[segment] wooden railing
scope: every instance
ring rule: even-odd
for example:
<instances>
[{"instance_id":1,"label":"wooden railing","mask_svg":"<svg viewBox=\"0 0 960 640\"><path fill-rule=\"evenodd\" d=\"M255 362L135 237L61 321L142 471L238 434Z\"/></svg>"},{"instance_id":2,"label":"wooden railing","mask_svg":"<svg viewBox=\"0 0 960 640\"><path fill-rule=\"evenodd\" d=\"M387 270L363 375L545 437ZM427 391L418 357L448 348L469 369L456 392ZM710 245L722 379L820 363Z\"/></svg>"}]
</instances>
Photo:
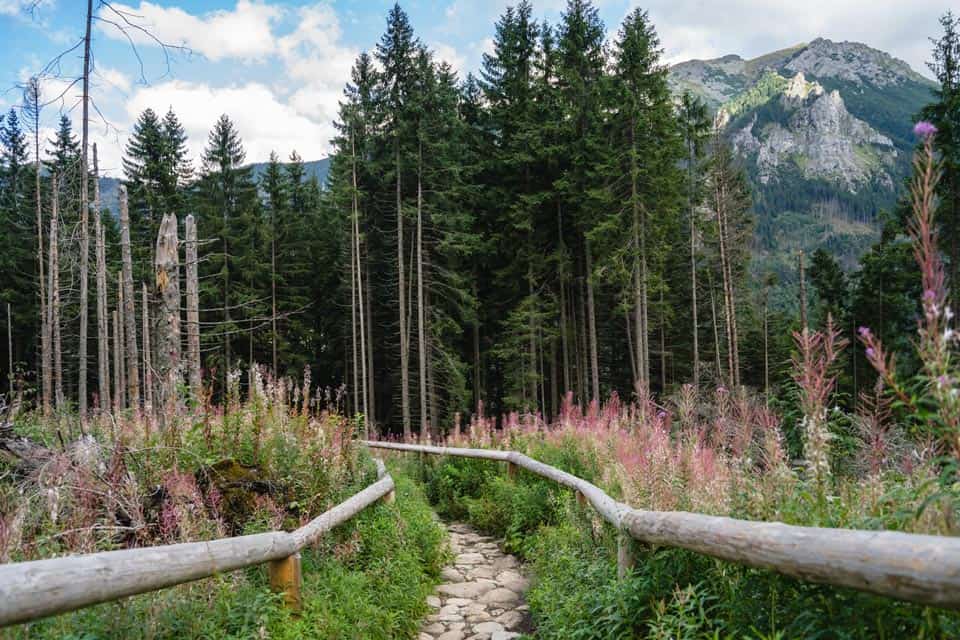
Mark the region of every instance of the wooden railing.
<instances>
[{"instance_id":1,"label":"wooden railing","mask_svg":"<svg viewBox=\"0 0 960 640\"><path fill-rule=\"evenodd\" d=\"M377 481L293 532L273 532L200 542L131 549L0 565L0 627L29 621L137 594L153 591L268 562L271 587L284 594L286 605L294 609L300 609L300 551L378 500L393 501L395 484L380 460L375 460L377 467Z\"/></svg>"},{"instance_id":2,"label":"wooden railing","mask_svg":"<svg viewBox=\"0 0 960 640\"><path fill-rule=\"evenodd\" d=\"M581 502L589 502L599 515L619 530L618 559L619 572L622 576L633 565L630 538L645 543L683 548L725 560L779 572L803 580L850 588L903 600L952 609L960 608L960 538L888 532L794 526L776 522L757 522L685 512L661 512L636 509L615 500L591 483L517 452L480 449L455 448L371 441L366 443L369 447L399 451L483 459L506 462L511 476L519 467L573 489Z\"/></svg>"}]
</instances>

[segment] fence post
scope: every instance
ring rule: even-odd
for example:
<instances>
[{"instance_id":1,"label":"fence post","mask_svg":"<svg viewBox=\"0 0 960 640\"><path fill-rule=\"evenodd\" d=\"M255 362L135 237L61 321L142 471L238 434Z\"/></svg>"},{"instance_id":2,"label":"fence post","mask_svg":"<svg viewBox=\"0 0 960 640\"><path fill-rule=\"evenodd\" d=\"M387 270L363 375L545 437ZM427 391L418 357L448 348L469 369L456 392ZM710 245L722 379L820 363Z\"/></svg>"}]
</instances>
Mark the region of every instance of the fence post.
<instances>
[{"instance_id":1,"label":"fence post","mask_svg":"<svg viewBox=\"0 0 960 640\"><path fill-rule=\"evenodd\" d=\"M298 552L290 556L277 560L270 561L268 565L269 581L273 591L283 594L286 607L296 612L300 612L302 607L301 588L302 581L301 576L301 554Z\"/></svg>"},{"instance_id":2,"label":"fence post","mask_svg":"<svg viewBox=\"0 0 960 640\"><path fill-rule=\"evenodd\" d=\"M619 530L617 540L617 567L618 579L623 579L629 572L634 567L635 561L633 545L633 541L629 534L622 530Z\"/></svg>"},{"instance_id":3,"label":"fence post","mask_svg":"<svg viewBox=\"0 0 960 640\"><path fill-rule=\"evenodd\" d=\"M511 461L508 461L508 468L507 466L508 478L512 481L516 481L517 468L516 464Z\"/></svg>"},{"instance_id":4,"label":"fence post","mask_svg":"<svg viewBox=\"0 0 960 640\"><path fill-rule=\"evenodd\" d=\"M384 495L383 500L385 504L393 504L395 501L395 489L391 489L388 493Z\"/></svg>"},{"instance_id":5,"label":"fence post","mask_svg":"<svg viewBox=\"0 0 960 640\"><path fill-rule=\"evenodd\" d=\"M575 490L576 499L578 504L581 508L585 508L588 504L585 496L580 490Z\"/></svg>"}]
</instances>

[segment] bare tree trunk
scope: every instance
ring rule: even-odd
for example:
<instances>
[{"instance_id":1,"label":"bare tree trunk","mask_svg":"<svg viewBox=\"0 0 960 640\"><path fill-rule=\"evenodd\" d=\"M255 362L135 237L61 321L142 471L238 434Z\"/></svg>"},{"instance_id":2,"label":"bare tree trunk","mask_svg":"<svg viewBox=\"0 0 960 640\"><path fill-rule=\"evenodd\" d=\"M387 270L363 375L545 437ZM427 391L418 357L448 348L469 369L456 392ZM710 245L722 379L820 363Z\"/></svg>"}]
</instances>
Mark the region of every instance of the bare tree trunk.
<instances>
[{"instance_id":1,"label":"bare tree trunk","mask_svg":"<svg viewBox=\"0 0 960 640\"><path fill-rule=\"evenodd\" d=\"M97 147L94 143L93 148L94 184L94 210L96 270L98 350L98 387L100 407L102 411L107 412L111 410L111 394L110 385L111 381L109 355L109 321L107 297L108 298L106 263L105 233L101 217L101 197L99 185L99 177Z\"/></svg>"},{"instance_id":2,"label":"bare tree trunk","mask_svg":"<svg viewBox=\"0 0 960 640\"><path fill-rule=\"evenodd\" d=\"M126 347L125 332L125 321L124 316L125 310L123 284L122 283L122 272L117 272L117 318L119 322L119 327L115 329L119 347L119 368L116 373L120 383L119 408L121 410L126 409L128 398L127 371L125 356Z\"/></svg>"},{"instance_id":3,"label":"bare tree trunk","mask_svg":"<svg viewBox=\"0 0 960 640\"><path fill-rule=\"evenodd\" d=\"M372 292L369 268L369 261L364 264L364 272L367 285L365 292L366 305L365 312L366 316L364 320L362 308L361 320L365 322L366 334L366 353L368 382L367 386L369 415L368 423L376 428L376 405L375 382L373 348Z\"/></svg>"},{"instance_id":4,"label":"bare tree trunk","mask_svg":"<svg viewBox=\"0 0 960 640\"><path fill-rule=\"evenodd\" d=\"M125 186L121 185L119 189L123 292L124 308L123 312L124 328L124 335L127 346L126 351L128 398L131 408L138 409L140 404L139 381L139 370L140 358L138 353L135 306L135 297L132 272L132 258L130 242L130 225L127 194Z\"/></svg>"},{"instance_id":5,"label":"bare tree trunk","mask_svg":"<svg viewBox=\"0 0 960 640\"><path fill-rule=\"evenodd\" d=\"M569 352L569 339L567 325L566 285L565 268L565 254L563 238L562 204L558 199L557 204L558 244L561 256L559 267L560 313L560 323L561 345L563 364L563 394L571 390L571 376Z\"/></svg>"},{"instance_id":6,"label":"bare tree trunk","mask_svg":"<svg viewBox=\"0 0 960 640\"><path fill-rule=\"evenodd\" d=\"M635 139L635 126L631 119L630 128L631 148L630 152L631 174L631 206L633 218L633 245L636 252L633 271L634 279L634 320L636 340L635 347L636 353L634 357L636 363L634 379L634 385L645 389L649 382L649 373L648 352L646 346L647 332L645 312L647 302L646 243L646 216L645 211L641 214L638 191L639 172Z\"/></svg>"},{"instance_id":7,"label":"bare tree trunk","mask_svg":"<svg viewBox=\"0 0 960 640\"><path fill-rule=\"evenodd\" d=\"M82 124L80 170L80 215L81 219L80 258L80 316L78 362L78 405L81 422L86 420L88 403L87 390L88 303L89 247L88 157L89 99L89 81L91 66L91 31L93 4L91 0L87 0L84 43L82 88Z\"/></svg>"},{"instance_id":8,"label":"bare tree trunk","mask_svg":"<svg viewBox=\"0 0 960 640\"><path fill-rule=\"evenodd\" d=\"M60 317L59 262L59 192L57 175L52 177L52 207L49 238L48 291L49 298L48 305L48 326L52 336L54 397L57 408L62 409L64 400L63 392L62 347Z\"/></svg>"},{"instance_id":9,"label":"bare tree trunk","mask_svg":"<svg viewBox=\"0 0 960 640\"><path fill-rule=\"evenodd\" d=\"M124 391L123 374L122 342L121 325L119 319L118 310L112 312L114 343L113 354L114 383L113 410L115 414L123 410L123 403L122 399Z\"/></svg>"},{"instance_id":10,"label":"bare tree trunk","mask_svg":"<svg viewBox=\"0 0 960 640\"><path fill-rule=\"evenodd\" d=\"M144 413L149 425L153 420L154 416L153 403L153 381L151 355L150 324L150 318L148 288L146 283L142 283L142 306L141 310L142 320L143 376L144 406ZM199 395L195 398L199 400Z\"/></svg>"},{"instance_id":11,"label":"bare tree trunk","mask_svg":"<svg viewBox=\"0 0 960 640\"><path fill-rule=\"evenodd\" d=\"M351 252L355 260L351 267L351 272L356 274L356 300L359 310L360 358L362 381L364 428L365 435L369 435L369 426L371 418L369 411L369 401L370 397L367 374L367 352L366 329L364 315L364 300L361 261L361 253L359 219L359 198L357 174L355 142L351 134L352 174L352 183L353 189L352 202L353 206L352 227L352 237L353 241ZM354 320L354 357L356 361L356 325ZM354 378L356 383L357 366L354 362Z\"/></svg>"},{"instance_id":12,"label":"bare tree trunk","mask_svg":"<svg viewBox=\"0 0 960 640\"><path fill-rule=\"evenodd\" d=\"M578 331L578 364L581 404L588 404L590 400L589 353L589 334L586 308L587 304L586 279L583 275L579 279L579 304L577 310L579 314Z\"/></svg>"},{"instance_id":13,"label":"bare tree trunk","mask_svg":"<svg viewBox=\"0 0 960 640\"><path fill-rule=\"evenodd\" d=\"M739 387L739 364L736 319L736 311L728 244L729 239L728 232L726 182L726 176L722 174L716 178L714 185L722 281L724 296L724 308L726 320L728 373L729 382L732 387Z\"/></svg>"},{"instance_id":14,"label":"bare tree trunk","mask_svg":"<svg viewBox=\"0 0 960 640\"><path fill-rule=\"evenodd\" d=\"M272 368L274 376L279 378L278 360L277 351L277 341L278 337L277 328L277 296L276 283L277 279L276 262L276 216L275 207L271 207L271 305L272 309L271 318L271 338L272 360Z\"/></svg>"},{"instance_id":15,"label":"bare tree trunk","mask_svg":"<svg viewBox=\"0 0 960 640\"><path fill-rule=\"evenodd\" d=\"M186 243L185 249L186 265L186 307L187 354L191 395L196 400L200 400L202 393L199 311L198 258L197 229L193 214L187 216L185 221Z\"/></svg>"},{"instance_id":16,"label":"bare tree trunk","mask_svg":"<svg viewBox=\"0 0 960 640\"><path fill-rule=\"evenodd\" d=\"M417 227L416 231L417 289L418 331L419 398L420 402L420 434L427 433L429 427L428 422L426 388L426 368L425 319L423 285L423 254L422 231L422 142L418 148L417 187Z\"/></svg>"},{"instance_id":17,"label":"bare tree trunk","mask_svg":"<svg viewBox=\"0 0 960 640\"><path fill-rule=\"evenodd\" d=\"M696 229L696 213L693 202L693 169L694 155L693 142L691 142L688 171L689 177L688 207L690 222L690 252L691 274L691 312L693 359L693 387L699 389L700 369L699 338L697 291Z\"/></svg>"},{"instance_id":18,"label":"bare tree trunk","mask_svg":"<svg viewBox=\"0 0 960 640\"><path fill-rule=\"evenodd\" d=\"M159 383L158 405L163 408L160 412L162 425L168 426L167 421L179 412L177 392L180 379L180 299L177 219L174 214L168 213L163 216L156 243L155 260L156 286L160 302L157 326L157 368Z\"/></svg>"},{"instance_id":19,"label":"bare tree trunk","mask_svg":"<svg viewBox=\"0 0 960 640\"><path fill-rule=\"evenodd\" d=\"M637 363L637 355L633 338L633 333L631 325L631 321L629 311L625 311L625 326L629 358L632 376L635 384L639 383L639 375Z\"/></svg>"},{"instance_id":20,"label":"bare tree trunk","mask_svg":"<svg viewBox=\"0 0 960 640\"><path fill-rule=\"evenodd\" d=\"M472 336L473 340L473 406L474 410L479 411L481 399L481 370L482 372L480 349L480 329L479 308L475 319L474 319ZM474 302L478 300L477 283L477 275L475 271L472 285Z\"/></svg>"},{"instance_id":21,"label":"bare tree trunk","mask_svg":"<svg viewBox=\"0 0 960 640\"><path fill-rule=\"evenodd\" d=\"M769 290L765 289L764 294L763 317L763 324L764 362L764 395L767 406L769 406L769 353L768 344L769 330L768 307L768 302Z\"/></svg>"},{"instance_id":22,"label":"bare tree trunk","mask_svg":"<svg viewBox=\"0 0 960 640\"><path fill-rule=\"evenodd\" d=\"M665 346L665 304L663 287L661 286L659 290L660 296L660 311L659 316L660 322L659 331L661 358L661 392L665 394L667 387L667 354Z\"/></svg>"},{"instance_id":23,"label":"bare tree trunk","mask_svg":"<svg viewBox=\"0 0 960 640\"><path fill-rule=\"evenodd\" d=\"M708 286L710 293L711 313L714 338L715 356L715 362L718 380L723 381L724 377L721 363L720 342L716 304L715 297L715 291L711 276L708 276Z\"/></svg>"},{"instance_id":24,"label":"bare tree trunk","mask_svg":"<svg viewBox=\"0 0 960 640\"><path fill-rule=\"evenodd\" d=\"M589 240L584 239L586 267L587 307L589 348L591 380L592 399L600 401L599 380L598 351L595 313L594 292L592 280L592 257Z\"/></svg>"},{"instance_id":25,"label":"bare tree trunk","mask_svg":"<svg viewBox=\"0 0 960 640\"><path fill-rule=\"evenodd\" d=\"M799 286L800 310L801 330L805 332L808 330L807 299L805 277L804 252L801 250L798 257L799 267Z\"/></svg>"},{"instance_id":26,"label":"bare tree trunk","mask_svg":"<svg viewBox=\"0 0 960 640\"><path fill-rule=\"evenodd\" d=\"M530 361L530 385L531 411L535 412L538 408L538 378L535 311L534 302L535 298L534 293L534 280L532 264L529 264L527 273L528 287L528 296L530 303L528 329L528 345Z\"/></svg>"},{"instance_id":27,"label":"bare tree trunk","mask_svg":"<svg viewBox=\"0 0 960 640\"><path fill-rule=\"evenodd\" d=\"M401 185L401 170L399 142L396 142L396 200L397 230L399 313L400 327L399 325L401 358L401 394L403 429L404 441L409 441L411 433L411 425L409 399L409 357L407 340L406 301L406 286L404 264L404 242Z\"/></svg>"},{"instance_id":28,"label":"bare tree trunk","mask_svg":"<svg viewBox=\"0 0 960 640\"><path fill-rule=\"evenodd\" d=\"M37 254L39 281L41 341L41 398L43 415L49 415L51 410L52 378L51 335L49 321L47 286L45 275L45 260L43 234L43 209L41 185L40 134L40 114L42 106L38 79L33 76L27 85L26 96L27 112L31 115L34 139L36 223L37 227Z\"/></svg>"},{"instance_id":29,"label":"bare tree trunk","mask_svg":"<svg viewBox=\"0 0 960 640\"><path fill-rule=\"evenodd\" d=\"M14 361L13 350L12 327L12 312L10 302L6 303L8 323L7 331L8 345L8 376L10 396L12 399L14 390Z\"/></svg>"},{"instance_id":30,"label":"bare tree trunk","mask_svg":"<svg viewBox=\"0 0 960 640\"><path fill-rule=\"evenodd\" d=\"M350 285L351 307L351 342L352 364L352 392L353 408L352 412L354 415L359 412L360 401L359 397L360 391L358 352L357 320L356 269L357 265L356 254L356 243L354 218L356 214L355 205L350 220L350 273L351 281Z\"/></svg>"}]
</instances>

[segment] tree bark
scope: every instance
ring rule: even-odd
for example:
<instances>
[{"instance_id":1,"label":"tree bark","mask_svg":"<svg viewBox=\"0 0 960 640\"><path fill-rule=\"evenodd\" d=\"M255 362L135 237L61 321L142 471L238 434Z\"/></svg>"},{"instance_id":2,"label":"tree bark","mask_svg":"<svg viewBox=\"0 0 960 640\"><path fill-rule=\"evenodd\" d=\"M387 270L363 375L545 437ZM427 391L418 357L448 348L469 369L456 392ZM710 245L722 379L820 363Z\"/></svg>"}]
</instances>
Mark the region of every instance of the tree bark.
<instances>
[{"instance_id":1,"label":"tree bark","mask_svg":"<svg viewBox=\"0 0 960 640\"><path fill-rule=\"evenodd\" d=\"M356 305L354 309L359 311L360 354L360 372L362 376L362 399L364 419L364 433L369 434L369 423L371 418L369 411L369 391L367 373L367 349L366 330L364 314L364 300L361 261L360 229L359 224L359 199L355 143L353 136L351 135L352 177L352 203L353 207L352 224L352 242L351 253L355 258L350 271L356 275ZM354 378L356 386L357 367L356 362L356 324L354 319ZM352 296L354 294L352 285Z\"/></svg>"},{"instance_id":2,"label":"tree bark","mask_svg":"<svg viewBox=\"0 0 960 640\"><path fill-rule=\"evenodd\" d=\"M368 395L368 408L369 412L368 421L370 425L376 428L376 401L373 347L372 292L369 267L369 261L364 264L364 272L367 285L365 292L366 305L365 314L367 371L368 379L367 389Z\"/></svg>"},{"instance_id":3,"label":"tree bark","mask_svg":"<svg viewBox=\"0 0 960 640\"><path fill-rule=\"evenodd\" d=\"M358 353L357 305L356 268L357 264L356 255L356 244L354 219L356 212L354 207L350 219L350 269L351 325L352 380L352 398L353 404L352 415L358 413L360 404L360 387Z\"/></svg>"},{"instance_id":4,"label":"tree bark","mask_svg":"<svg viewBox=\"0 0 960 640\"><path fill-rule=\"evenodd\" d=\"M589 347L591 382L592 399L600 401L599 381L598 350L596 327L592 264L592 257L589 240L584 238L586 269L587 305Z\"/></svg>"},{"instance_id":5,"label":"tree bark","mask_svg":"<svg viewBox=\"0 0 960 640\"><path fill-rule=\"evenodd\" d=\"M139 369L140 359L138 350L136 324L135 299L132 270L132 258L130 238L130 224L126 186L121 185L119 189L122 266L124 335L126 342L126 364L127 368L126 379L128 387L128 400L132 409L138 409L140 404L139 379Z\"/></svg>"},{"instance_id":6,"label":"tree bark","mask_svg":"<svg viewBox=\"0 0 960 640\"><path fill-rule=\"evenodd\" d=\"M198 265L198 247L196 223L192 214L186 217L185 223L186 241L185 251L186 263L186 307L187 353L190 389L193 400L200 400L202 393L202 384L200 342Z\"/></svg>"},{"instance_id":7,"label":"tree bark","mask_svg":"<svg viewBox=\"0 0 960 640\"><path fill-rule=\"evenodd\" d=\"M10 302L6 302L6 306L8 323L7 324L8 352L8 376L10 396L12 399L14 390L14 359L13 350L12 327L12 314Z\"/></svg>"},{"instance_id":8,"label":"tree bark","mask_svg":"<svg viewBox=\"0 0 960 640\"><path fill-rule=\"evenodd\" d=\"M696 213L693 201L694 177L694 170L695 148L692 140L689 147L688 168L688 210L690 229L691 293L691 311L692 333L693 363L692 381L695 389L699 389L700 371L699 338L698 312L697 295L698 295L697 284L696 237Z\"/></svg>"},{"instance_id":9,"label":"tree bark","mask_svg":"<svg viewBox=\"0 0 960 640\"><path fill-rule=\"evenodd\" d=\"M734 388L739 386L739 358L734 287L732 280L732 271L730 263L729 248L727 198L727 176L722 171L716 176L714 185L722 281L724 296L724 308L726 320L728 373L729 383Z\"/></svg>"},{"instance_id":10,"label":"tree bark","mask_svg":"<svg viewBox=\"0 0 960 640\"><path fill-rule=\"evenodd\" d=\"M711 314L714 339L715 363L718 380L722 382L724 378L721 362L720 343L714 285L712 281L712 277L708 277L708 287L710 292Z\"/></svg>"},{"instance_id":11,"label":"tree bark","mask_svg":"<svg viewBox=\"0 0 960 640\"><path fill-rule=\"evenodd\" d=\"M563 365L563 394L571 390L571 376L569 350L569 339L567 325L566 283L565 270L565 261L566 255L563 237L562 205L559 199L556 204L557 210L558 238L558 246L560 254L559 269L560 321L561 346Z\"/></svg>"},{"instance_id":12,"label":"tree bark","mask_svg":"<svg viewBox=\"0 0 960 640\"><path fill-rule=\"evenodd\" d=\"M425 313L424 306L423 279L422 207L422 142L418 148L417 185L417 226L416 230L417 290L418 332L419 399L420 403L420 435L427 433L429 428L427 408L426 351Z\"/></svg>"},{"instance_id":13,"label":"tree bark","mask_svg":"<svg viewBox=\"0 0 960 640\"><path fill-rule=\"evenodd\" d=\"M409 357L407 340L406 297L406 285L404 265L404 240L401 183L401 169L399 141L396 141L395 159L396 181L397 248L398 254L398 277L400 352L401 368L401 395L403 430L404 441L409 441L411 434L411 424L409 400Z\"/></svg>"},{"instance_id":14,"label":"tree bark","mask_svg":"<svg viewBox=\"0 0 960 640\"><path fill-rule=\"evenodd\" d=\"M63 390L62 347L60 319L59 262L59 236L58 232L59 222L59 192L57 175L52 177L52 206L49 237L48 292L49 297L48 304L48 325L52 339L53 375L55 404L58 409L62 408L64 403Z\"/></svg>"},{"instance_id":15,"label":"tree bark","mask_svg":"<svg viewBox=\"0 0 960 640\"><path fill-rule=\"evenodd\" d=\"M124 317L125 312L124 293L122 279L122 272L117 272L117 316L119 323L116 333L117 337L117 343L119 350L119 368L116 372L120 382L119 405L120 410L127 408L128 403L127 369L125 357L126 348L125 329L126 324Z\"/></svg>"},{"instance_id":16,"label":"tree bark","mask_svg":"<svg viewBox=\"0 0 960 640\"><path fill-rule=\"evenodd\" d=\"M115 414L120 412L123 408L123 404L122 400L124 387L122 378L123 376L122 337L118 311L115 309L112 313L114 339L113 344L114 393L113 398L113 410Z\"/></svg>"},{"instance_id":17,"label":"tree bark","mask_svg":"<svg viewBox=\"0 0 960 640\"><path fill-rule=\"evenodd\" d=\"M97 147L94 143L93 149L94 183L94 221L96 245L95 249L96 261L97 326L98 334L98 386L100 409L108 413L111 409L111 392L110 387L111 381L109 356L110 352L109 341L109 326L106 260L105 233L101 217L101 197L99 185L99 177Z\"/></svg>"},{"instance_id":18,"label":"tree bark","mask_svg":"<svg viewBox=\"0 0 960 640\"><path fill-rule=\"evenodd\" d=\"M807 299L805 277L804 252L801 250L798 257L799 279L800 316L801 326L801 330L805 332L808 330Z\"/></svg>"},{"instance_id":19,"label":"tree bark","mask_svg":"<svg viewBox=\"0 0 960 640\"><path fill-rule=\"evenodd\" d=\"M88 407L87 388L88 307L89 243L88 161L89 95L89 81L91 66L91 31L93 4L91 0L87 0L84 43L82 88L82 124L80 170L80 215L81 219L80 240L80 316L78 362L78 406L81 422L85 421Z\"/></svg>"},{"instance_id":20,"label":"tree bark","mask_svg":"<svg viewBox=\"0 0 960 640\"><path fill-rule=\"evenodd\" d=\"M141 307L142 322L143 368L144 411L148 424L152 422L154 417L153 400L153 379L150 331L150 312L147 283L142 283L142 303Z\"/></svg>"},{"instance_id":21,"label":"tree bark","mask_svg":"<svg viewBox=\"0 0 960 640\"><path fill-rule=\"evenodd\" d=\"M158 406L162 408L160 412L163 427L169 426L167 422L179 412L178 399L178 386L180 382L180 297L177 217L173 214L168 213L163 216L156 243L155 265L156 289L160 303L157 326L157 370L159 383Z\"/></svg>"},{"instance_id":22,"label":"tree bark","mask_svg":"<svg viewBox=\"0 0 960 640\"><path fill-rule=\"evenodd\" d=\"M43 207L41 186L40 125L41 100L38 81L35 77L30 80L27 90L27 100L33 120L35 173L35 189L37 240L37 259L38 265L41 326L41 397L43 415L47 416L51 413L52 383L52 370L51 337L49 319L43 233Z\"/></svg>"}]
</instances>

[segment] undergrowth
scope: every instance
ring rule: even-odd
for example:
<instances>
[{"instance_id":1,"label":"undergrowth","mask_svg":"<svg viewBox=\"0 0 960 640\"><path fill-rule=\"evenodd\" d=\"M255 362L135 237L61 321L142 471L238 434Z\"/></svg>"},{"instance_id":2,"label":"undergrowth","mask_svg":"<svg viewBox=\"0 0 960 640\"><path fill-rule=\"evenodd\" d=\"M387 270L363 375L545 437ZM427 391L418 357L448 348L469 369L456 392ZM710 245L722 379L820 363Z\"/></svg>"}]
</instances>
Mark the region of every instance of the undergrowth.
<instances>
[{"instance_id":1,"label":"undergrowth","mask_svg":"<svg viewBox=\"0 0 960 640\"><path fill-rule=\"evenodd\" d=\"M253 638L339 640L388 640L413 637L426 610L426 599L436 582L447 555L442 528L436 523L421 488L401 476L397 481L397 499L392 505L380 503L366 510L302 554L303 614L292 615L269 588L264 567L252 568L153 593L101 605L0 631L0 638L7 640L45 639L94 640L203 638L213 640L236 640Z\"/></svg>"},{"instance_id":2,"label":"undergrowth","mask_svg":"<svg viewBox=\"0 0 960 640\"><path fill-rule=\"evenodd\" d=\"M528 561L534 582L527 596L538 638L584 640L647 638L667 640L826 638L849 639L886 638L960 638L960 614L901 602L848 589L806 583L770 571L748 568L684 550L634 544L636 566L628 578L617 580L615 531L588 508L579 505L570 490L521 470L511 480L501 465L490 461L430 457L419 463L412 459L405 464L406 472L424 482L427 494L444 517L464 518L487 532L505 537L508 548ZM602 485L596 459L585 454L574 438L524 443L526 454ZM784 497L799 520L801 511L810 508L808 499L798 494Z\"/></svg>"}]
</instances>

